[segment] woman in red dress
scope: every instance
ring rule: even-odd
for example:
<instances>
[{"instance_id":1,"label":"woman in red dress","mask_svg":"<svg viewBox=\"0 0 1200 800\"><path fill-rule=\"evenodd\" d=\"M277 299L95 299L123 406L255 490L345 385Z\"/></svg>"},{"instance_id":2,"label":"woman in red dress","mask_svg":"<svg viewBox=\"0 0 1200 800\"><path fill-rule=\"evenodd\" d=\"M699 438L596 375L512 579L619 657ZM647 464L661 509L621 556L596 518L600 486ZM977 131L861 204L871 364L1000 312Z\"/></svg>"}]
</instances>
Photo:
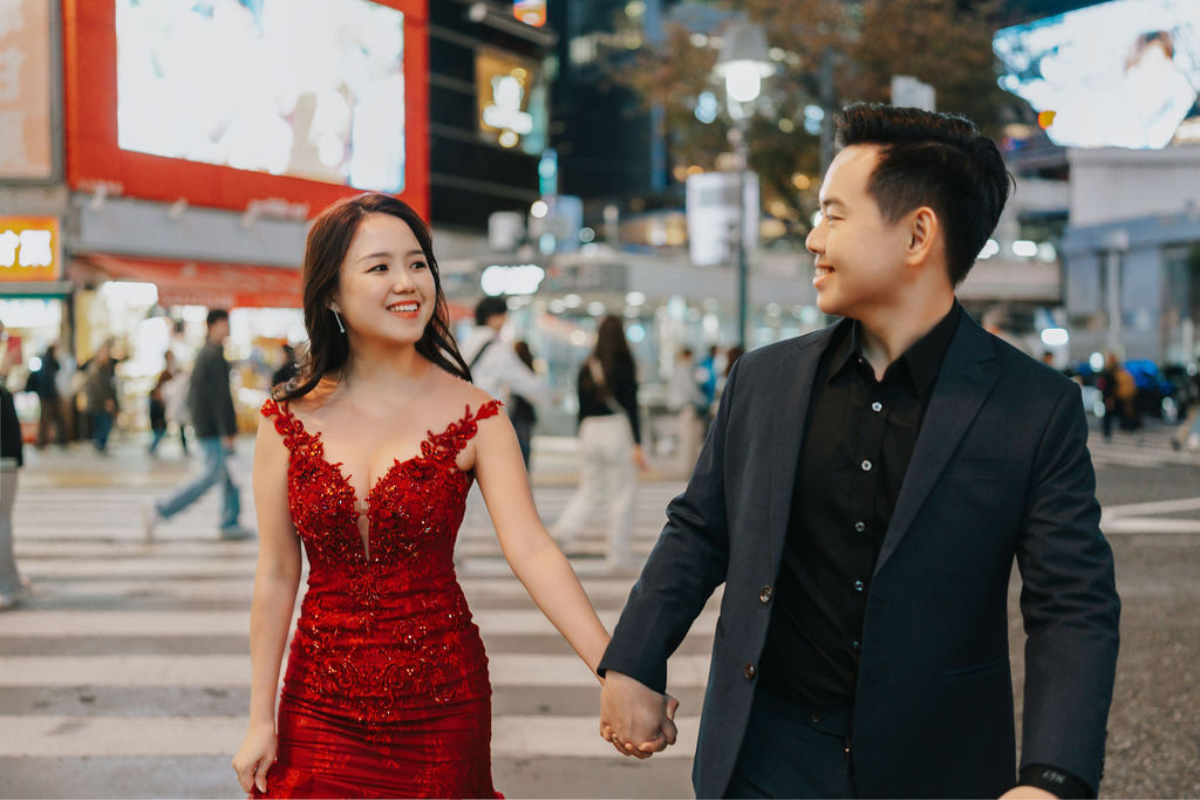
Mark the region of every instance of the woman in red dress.
<instances>
[{"instance_id":1,"label":"woman in red dress","mask_svg":"<svg viewBox=\"0 0 1200 800\"><path fill-rule=\"evenodd\" d=\"M299 377L280 387L262 409L253 470L260 545L251 618L252 686L249 731L233 762L243 789L261 797L492 797L490 689L484 648L453 569L454 543L472 479L478 480L505 556L533 599L594 673L609 638L569 565L547 534L533 505L517 439L498 402L470 383L470 375L445 325L445 303L426 225L406 204L386 195L368 194L335 203L318 217L310 230L302 275L305 319L311 347ZM308 583L292 643L276 721L276 687L301 572L301 544L309 561Z\"/></svg>"}]
</instances>

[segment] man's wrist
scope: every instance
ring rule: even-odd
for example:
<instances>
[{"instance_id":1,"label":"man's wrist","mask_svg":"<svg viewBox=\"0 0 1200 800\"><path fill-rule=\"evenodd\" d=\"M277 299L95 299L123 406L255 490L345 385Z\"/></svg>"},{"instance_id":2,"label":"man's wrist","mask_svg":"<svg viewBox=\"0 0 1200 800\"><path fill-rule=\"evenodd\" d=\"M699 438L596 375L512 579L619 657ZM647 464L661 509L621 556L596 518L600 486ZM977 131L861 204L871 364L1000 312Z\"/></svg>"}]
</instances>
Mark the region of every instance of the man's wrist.
<instances>
[{"instance_id":1,"label":"man's wrist","mask_svg":"<svg viewBox=\"0 0 1200 800\"><path fill-rule=\"evenodd\" d=\"M1042 789L1055 795L1063 800L1080 800L1084 798L1094 798L1095 795L1087 784L1075 777L1054 767L1042 764L1032 764L1024 767L1020 770L1018 785L1031 786Z\"/></svg>"}]
</instances>

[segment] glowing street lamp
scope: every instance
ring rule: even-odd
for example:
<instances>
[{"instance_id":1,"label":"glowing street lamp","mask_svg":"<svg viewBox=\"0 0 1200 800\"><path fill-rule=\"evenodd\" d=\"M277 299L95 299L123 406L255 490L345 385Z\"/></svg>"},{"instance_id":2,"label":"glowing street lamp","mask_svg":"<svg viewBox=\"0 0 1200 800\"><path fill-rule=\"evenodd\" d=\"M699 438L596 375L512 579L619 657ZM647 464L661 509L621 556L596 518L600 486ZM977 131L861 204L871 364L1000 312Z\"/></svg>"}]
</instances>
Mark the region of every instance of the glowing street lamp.
<instances>
[{"instance_id":1,"label":"glowing street lamp","mask_svg":"<svg viewBox=\"0 0 1200 800\"><path fill-rule=\"evenodd\" d=\"M730 139L734 147L738 171L738 225L735 233L737 260L738 343L745 349L748 305L747 289L748 269L745 239L746 210L745 205L745 173L748 167L748 121L754 110L749 106L760 96L763 79L773 74L776 68L770 60L765 34L760 26L747 20L731 23L724 33L724 44L714 71L716 76L724 80L727 107L736 127L730 131Z\"/></svg>"}]
</instances>

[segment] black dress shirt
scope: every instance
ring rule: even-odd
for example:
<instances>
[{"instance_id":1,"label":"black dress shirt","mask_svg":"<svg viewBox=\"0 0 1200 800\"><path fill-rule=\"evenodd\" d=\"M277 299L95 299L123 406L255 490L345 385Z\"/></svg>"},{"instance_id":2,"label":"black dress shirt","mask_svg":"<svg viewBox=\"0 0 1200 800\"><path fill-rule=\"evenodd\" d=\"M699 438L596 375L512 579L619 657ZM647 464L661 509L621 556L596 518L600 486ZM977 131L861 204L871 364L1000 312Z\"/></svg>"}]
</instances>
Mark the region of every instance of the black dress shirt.
<instances>
[{"instance_id":1,"label":"black dress shirt","mask_svg":"<svg viewBox=\"0 0 1200 800\"><path fill-rule=\"evenodd\" d=\"M853 704L867 597L874 568L942 361L958 326L961 311L957 302L946 316L888 367L881 382L862 354L860 324L848 320L838 329L818 364L799 461L774 608L760 667L761 685L770 692L810 709Z\"/></svg>"}]
</instances>

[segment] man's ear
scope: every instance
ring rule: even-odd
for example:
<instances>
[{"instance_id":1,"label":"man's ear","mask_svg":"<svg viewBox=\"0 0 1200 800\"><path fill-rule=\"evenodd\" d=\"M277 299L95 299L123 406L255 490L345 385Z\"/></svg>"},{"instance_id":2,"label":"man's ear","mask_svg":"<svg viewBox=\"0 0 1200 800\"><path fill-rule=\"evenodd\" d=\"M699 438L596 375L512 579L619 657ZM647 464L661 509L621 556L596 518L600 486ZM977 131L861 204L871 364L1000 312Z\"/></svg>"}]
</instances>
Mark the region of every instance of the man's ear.
<instances>
[{"instance_id":1,"label":"man's ear","mask_svg":"<svg viewBox=\"0 0 1200 800\"><path fill-rule=\"evenodd\" d=\"M944 247L942 241L942 232L940 219L934 210L927 206L923 206L910 213L908 229L909 239L906 248L906 260L911 265L923 264L933 260L944 261Z\"/></svg>"}]
</instances>

